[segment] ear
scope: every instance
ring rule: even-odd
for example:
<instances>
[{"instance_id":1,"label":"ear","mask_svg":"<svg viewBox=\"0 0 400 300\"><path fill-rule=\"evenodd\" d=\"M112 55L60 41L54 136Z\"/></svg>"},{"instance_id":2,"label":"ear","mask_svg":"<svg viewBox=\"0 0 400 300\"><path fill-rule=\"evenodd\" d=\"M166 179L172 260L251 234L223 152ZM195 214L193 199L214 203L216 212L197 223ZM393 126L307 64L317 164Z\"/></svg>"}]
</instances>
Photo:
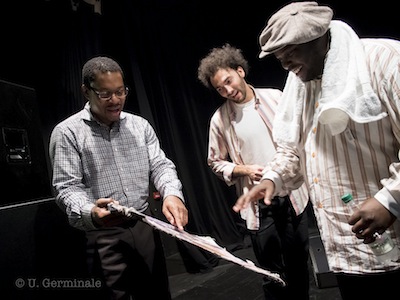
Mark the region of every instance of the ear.
<instances>
[{"instance_id":1,"label":"ear","mask_svg":"<svg viewBox=\"0 0 400 300\"><path fill-rule=\"evenodd\" d=\"M242 68L244 67L238 66L236 72L237 70L237 72L243 79L246 75L246 73L244 69Z\"/></svg>"},{"instance_id":2,"label":"ear","mask_svg":"<svg viewBox=\"0 0 400 300\"><path fill-rule=\"evenodd\" d=\"M83 83L81 87L82 94L83 94L85 98L89 100L90 99L89 90Z\"/></svg>"}]
</instances>

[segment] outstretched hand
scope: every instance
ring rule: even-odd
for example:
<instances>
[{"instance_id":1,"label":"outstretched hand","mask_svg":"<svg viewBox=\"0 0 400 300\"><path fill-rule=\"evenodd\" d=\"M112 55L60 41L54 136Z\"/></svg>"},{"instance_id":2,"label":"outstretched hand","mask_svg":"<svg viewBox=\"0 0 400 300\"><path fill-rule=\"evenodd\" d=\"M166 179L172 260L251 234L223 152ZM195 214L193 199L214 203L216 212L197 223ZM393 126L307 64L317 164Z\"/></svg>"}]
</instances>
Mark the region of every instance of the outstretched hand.
<instances>
[{"instance_id":1,"label":"outstretched hand","mask_svg":"<svg viewBox=\"0 0 400 300\"><path fill-rule=\"evenodd\" d=\"M259 184L255 186L245 194L239 197L234 206L233 207L234 212L239 212L248 206L250 202L254 202L260 200L258 199L263 199L266 205L270 205L275 191L275 187L274 183L270 180L266 179L267 180L262 180Z\"/></svg>"}]
</instances>

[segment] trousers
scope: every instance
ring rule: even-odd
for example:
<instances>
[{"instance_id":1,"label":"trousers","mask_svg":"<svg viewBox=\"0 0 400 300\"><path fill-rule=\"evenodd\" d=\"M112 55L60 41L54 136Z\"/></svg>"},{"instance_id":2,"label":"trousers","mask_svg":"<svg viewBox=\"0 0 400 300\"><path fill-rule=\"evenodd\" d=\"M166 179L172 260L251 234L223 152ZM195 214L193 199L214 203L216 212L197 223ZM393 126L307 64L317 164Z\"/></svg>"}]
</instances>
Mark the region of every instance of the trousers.
<instances>
[{"instance_id":1,"label":"trousers","mask_svg":"<svg viewBox=\"0 0 400 300\"><path fill-rule=\"evenodd\" d=\"M292 299L305 300L309 299L309 272L308 268L309 250L309 242L307 208L301 215L296 215L289 197L275 197L272 201L271 205L267 206L262 202L260 202L260 228L257 230L250 230L250 235L255 255L260 266L270 271L275 272L280 274L287 284L284 288L280 284L266 278L263 279L263 287L265 299L270 300L281 300Z\"/></svg>"},{"instance_id":2,"label":"trousers","mask_svg":"<svg viewBox=\"0 0 400 300\"><path fill-rule=\"evenodd\" d=\"M87 265L92 276L96 276L104 282L104 286L101 292L99 293L100 299L116 299L120 300L131 299L139 300L144 299L151 299L170 300L171 297L165 258L160 233L149 225L141 221L136 220L128 223L126 226L116 227L111 227L87 232Z\"/></svg>"},{"instance_id":3,"label":"trousers","mask_svg":"<svg viewBox=\"0 0 400 300\"><path fill-rule=\"evenodd\" d=\"M383 298L382 299L392 298L398 293L398 289L397 285L400 281L400 270L394 270L380 273L366 274L357 274L339 273L335 274L340 292L343 300L354 299L354 298L368 300Z\"/></svg>"}]
</instances>

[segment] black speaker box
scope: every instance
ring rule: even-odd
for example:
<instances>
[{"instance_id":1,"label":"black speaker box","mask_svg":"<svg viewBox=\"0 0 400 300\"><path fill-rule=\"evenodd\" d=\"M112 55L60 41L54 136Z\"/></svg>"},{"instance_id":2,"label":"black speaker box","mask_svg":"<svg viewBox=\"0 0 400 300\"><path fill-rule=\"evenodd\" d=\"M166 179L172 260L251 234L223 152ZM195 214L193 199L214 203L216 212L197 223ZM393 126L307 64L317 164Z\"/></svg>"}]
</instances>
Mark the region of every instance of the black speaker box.
<instances>
[{"instance_id":1,"label":"black speaker box","mask_svg":"<svg viewBox=\"0 0 400 300\"><path fill-rule=\"evenodd\" d=\"M0 169L2 173L1 188L6 197L0 197L0 206L43 198L50 197L51 193L47 155L45 149L44 141L37 103L35 90L31 88L0 80Z\"/></svg>"}]
</instances>

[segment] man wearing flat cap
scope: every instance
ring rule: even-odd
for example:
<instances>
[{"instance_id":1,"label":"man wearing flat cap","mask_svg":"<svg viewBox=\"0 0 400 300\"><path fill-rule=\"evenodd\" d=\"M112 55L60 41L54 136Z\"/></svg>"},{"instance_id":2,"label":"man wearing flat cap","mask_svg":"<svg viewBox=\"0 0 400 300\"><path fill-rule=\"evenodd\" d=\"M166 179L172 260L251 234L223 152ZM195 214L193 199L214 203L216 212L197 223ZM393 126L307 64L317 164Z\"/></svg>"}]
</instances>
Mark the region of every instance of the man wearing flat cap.
<instances>
[{"instance_id":1,"label":"man wearing flat cap","mask_svg":"<svg viewBox=\"0 0 400 300\"><path fill-rule=\"evenodd\" d=\"M294 2L285 6L272 15L259 36L260 58L273 54L281 63L288 74L273 126L273 137L278 146L276 154L260 184L238 199L234 207L236 212L262 197L267 205L272 197L285 191L295 189L306 182L330 268L335 273L342 299L354 299L355 293L359 299L371 299L385 295L398 294L398 288L394 283L400 283L400 266L398 251L384 262L380 262L367 244L374 240L374 234L386 231L392 239L397 251L400 244L400 164L398 154L400 146L400 41L384 38L367 39L360 38L349 25L342 21L332 20L333 13L332 9L314 2ZM350 192L360 207L354 214L340 198Z\"/></svg>"}]
</instances>

